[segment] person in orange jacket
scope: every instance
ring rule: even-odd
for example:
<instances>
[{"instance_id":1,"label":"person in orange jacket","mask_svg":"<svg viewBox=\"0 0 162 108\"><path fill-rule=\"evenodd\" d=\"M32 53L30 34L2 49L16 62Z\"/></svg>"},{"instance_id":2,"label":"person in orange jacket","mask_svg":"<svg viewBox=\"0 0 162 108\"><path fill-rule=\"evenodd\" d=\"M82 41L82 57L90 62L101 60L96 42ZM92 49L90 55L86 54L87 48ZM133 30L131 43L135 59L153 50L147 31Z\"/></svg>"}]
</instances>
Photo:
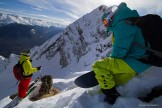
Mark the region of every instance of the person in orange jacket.
<instances>
[{"instance_id":1,"label":"person in orange jacket","mask_svg":"<svg viewBox=\"0 0 162 108\"><path fill-rule=\"evenodd\" d=\"M25 97L28 90L29 85L34 72L36 72L41 69L41 66L34 68L32 66L30 59L30 50L28 50L23 52L22 52L20 56L20 60L19 61L22 66L24 71L23 73L23 77L20 81L19 85L18 86L18 95L20 99L20 100L24 98Z\"/></svg>"}]
</instances>

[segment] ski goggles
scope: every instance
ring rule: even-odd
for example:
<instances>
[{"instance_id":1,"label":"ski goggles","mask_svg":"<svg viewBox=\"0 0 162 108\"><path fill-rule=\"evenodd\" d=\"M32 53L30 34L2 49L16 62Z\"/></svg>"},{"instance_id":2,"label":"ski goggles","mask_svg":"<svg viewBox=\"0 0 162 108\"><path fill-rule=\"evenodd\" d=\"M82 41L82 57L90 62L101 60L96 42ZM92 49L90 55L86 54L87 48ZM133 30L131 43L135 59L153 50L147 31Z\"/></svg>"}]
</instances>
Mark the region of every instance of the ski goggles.
<instances>
[{"instance_id":1,"label":"ski goggles","mask_svg":"<svg viewBox=\"0 0 162 108\"><path fill-rule=\"evenodd\" d=\"M105 17L102 21L105 27L108 27L108 23L109 23Z\"/></svg>"}]
</instances>

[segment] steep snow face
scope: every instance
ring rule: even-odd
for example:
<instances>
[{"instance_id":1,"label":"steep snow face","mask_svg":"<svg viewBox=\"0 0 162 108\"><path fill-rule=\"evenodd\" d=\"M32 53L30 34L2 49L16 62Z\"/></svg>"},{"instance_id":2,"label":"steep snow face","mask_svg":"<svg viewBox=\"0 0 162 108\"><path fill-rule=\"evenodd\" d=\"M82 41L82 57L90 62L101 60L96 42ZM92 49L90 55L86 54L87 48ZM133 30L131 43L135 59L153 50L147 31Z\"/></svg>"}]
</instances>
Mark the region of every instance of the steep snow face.
<instances>
[{"instance_id":1,"label":"steep snow face","mask_svg":"<svg viewBox=\"0 0 162 108\"><path fill-rule=\"evenodd\" d=\"M34 19L27 17L22 17L15 15L8 14L4 14L0 13L0 26L9 24L14 23L22 24L27 25L33 25L34 26L35 25L40 26L44 26L48 27L53 26L65 28L67 25L60 24L51 22L43 21L45 20Z\"/></svg>"},{"instance_id":2,"label":"steep snow face","mask_svg":"<svg viewBox=\"0 0 162 108\"><path fill-rule=\"evenodd\" d=\"M102 14L99 10L98 8L87 14L73 23L66 27L64 31L47 41L41 46L33 52L33 54L32 59L37 62L34 62L39 65L41 61L41 65L53 68L55 78L56 77L65 77L63 76L59 76L58 72L62 71L67 74L70 72L77 71L91 70L91 66L94 61L101 58L102 57L108 56L110 52L111 40L111 36L107 38L103 32L104 28L105 29L102 24L101 18ZM49 69L45 68L42 70L48 73ZM43 60L48 61L49 64L43 64L47 62L42 63L45 61Z\"/></svg>"}]
</instances>

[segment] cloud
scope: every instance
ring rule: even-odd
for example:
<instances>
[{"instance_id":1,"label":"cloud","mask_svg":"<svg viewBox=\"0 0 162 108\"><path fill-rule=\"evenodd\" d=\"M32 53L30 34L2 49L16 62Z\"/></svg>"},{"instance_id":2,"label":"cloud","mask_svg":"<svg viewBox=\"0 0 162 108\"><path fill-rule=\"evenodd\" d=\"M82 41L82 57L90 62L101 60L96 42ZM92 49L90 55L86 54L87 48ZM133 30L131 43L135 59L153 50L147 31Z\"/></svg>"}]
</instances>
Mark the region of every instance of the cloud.
<instances>
[{"instance_id":1,"label":"cloud","mask_svg":"<svg viewBox=\"0 0 162 108\"><path fill-rule=\"evenodd\" d=\"M88 0L80 0L82 1L78 0L19 0L19 1L32 6L36 8L34 9L42 9L50 11L53 11L54 13L58 12L58 14L62 14L60 13L67 15L73 19L75 20L82 16L88 12L92 11L95 7L96 9L96 5L99 3L98 0L92 0L94 1Z\"/></svg>"},{"instance_id":2,"label":"cloud","mask_svg":"<svg viewBox=\"0 0 162 108\"><path fill-rule=\"evenodd\" d=\"M38 10L38 11L42 11L42 9L40 8L35 7L31 7L31 9Z\"/></svg>"},{"instance_id":3,"label":"cloud","mask_svg":"<svg viewBox=\"0 0 162 108\"><path fill-rule=\"evenodd\" d=\"M37 8L34 9L43 9L51 11L60 12L64 14L69 15L70 18L76 19L91 11L99 6L103 4L110 6L113 5L117 5L121 3L122 1L127 3L128 5L129 6L135 9L146 9L151 12L158 12L158 13L162 11L162 1L160 0L127 0L111 0L113 1L107 0L19 0L19 1L30 5Z\"/></svg>"},{"instance_id":4,"label":"cloud","mask_svg":"<svg viewBox=\"0 0 162 108\"><path fill-rule=\"evenodd\" d=\"M17 13L17 11L12 10L8 9L0 8L0 10L2 13L9 14Z\"/></svg>"},{"instance_id":5,"label":"cloud","mask_svg":"<svg viewBox=\"0 0 162 108\"><path fill-rule=\"evenodd\" d=\"M65 18L67 16L73 18L71 19L75 19L79 18L79 17L71 13L64 8L66 6L60 3L56 1L58 0L52 1L54 0L19 0L19 1L29 5L35 8L32 9L36 9L41 10L39 9L44 10L45 10L53 14L58 14L56 15L62 14L64 15ZM68 6L67 8L69 8Z\"/></svg>"},{"instance_id":6,"label":"cloud","mask_svg":"<svg viewBox=\"0 0 162 108\"><path fill-rule=\"evenodd\" d=\"M67 25L71 23L72 22L68 19L62 19L46 16L48 15L45 15L41 14L43 15L39 14L39 15L34 14L30 14L30 16L35 17L37 20L38 17L43 20L46 20L47 22L52 21L52 22L60 24L61 23L63 25Z\"/></svg>"},{"instance_id":7,"label":"cloud","mask_svg":"<svg viewBox=\"0 0 162 108\"><path fill-rule=\"evenodd\" d=\"M55 2L52 1L54 0L20 0L18 1L29 5L37 8L48 10L53 10L51 9L56 10L57 10L55 7Z\"/></svg>"},{"instance_id":8,"label":"cloud","mask_svg":"<svg viewBox=\"0 0 162 108\"><path fill-rule=\"evenodd\" d=\"M18 1L26 4L36 11L40 11L38 12L34 12L38 14L39 15L44 15L46 19L48 15L49 20L50 19L54 19L55 17L55 21L57 19L64 21L66 20L67 24L68 22L70 23L76 20L86 14L90 12L94 9L98 7L103 4L109 6L115 5L119 5L122 2L126 2L131 9L136 9L141 15L144 14L152 13L157 14L161 14L162 16L162 1L160 0L122 0L84 0L18 0ZM40 13L40 12L44 12L45 13ZM43 19L43 16L42 17Z\"/></svg>"},{"instance_id":9,"label":"cloud","mask_svg":"<svg viewBox=\"0 0 162 108\"><path fill-rule=\"evenodd\" d=\"M124 0L127 2L128 6L134 9L136 9L142 14L146 14L150 13L155 14L160 14L162 11L162 1L160 0L146 0L148 1L144 0L139 0L141 1L137 0Z\"/></svg>"},{"instance_id":10,"label":"cloud","mask_svg":"<svg viewBox=\"0 0 162 108\"><path fill-rule=\"evenodd\" d=\"M101 3L99 3L99 0L59 0L58 2L64 6L64 4L67 8L68 7L70 8L63 12L65 13L69 13L70 11L72 17L72 14L74 16L78 16L75 18L78 18L86 14L87 13L91 12L92 10L98 7Z\"/></svg>"},{"instance_id":11,"label":"cloud","mask_svg":"<svg viewBox=\"0 0 162 108\"><path fill-rule=\"evenodd\" d=\"M129 8L130 7L132 9L134 9L138 11L140 15L151 14L157 14L161 16L162 16L162 0L146 0L148 1L144 0L114 0L110 2L109 0L102 0L102 4L103 3L108 6L115 5L115 4L118 5L122 2L126 2Z\"/></svg>"}]
</instances>

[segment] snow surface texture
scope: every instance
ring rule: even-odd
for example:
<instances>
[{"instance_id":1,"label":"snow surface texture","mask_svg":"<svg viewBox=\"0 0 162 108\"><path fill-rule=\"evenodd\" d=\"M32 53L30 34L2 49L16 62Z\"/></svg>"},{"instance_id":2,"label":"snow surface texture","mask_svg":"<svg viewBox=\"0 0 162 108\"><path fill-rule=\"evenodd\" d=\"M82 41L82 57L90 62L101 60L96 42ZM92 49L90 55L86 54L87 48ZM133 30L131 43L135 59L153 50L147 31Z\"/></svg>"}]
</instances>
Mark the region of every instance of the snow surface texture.
<instances>
[{"instance_id":1,"label":"snow surface texture","mask_svg":"<svg viewBox=\"0 0 162 108\"><path fill-rule=\"evenodd\" d=\"M144 103L136 98L140 96L145 96L154 87L158 85L162 85L162 68L156 67L152 67L147 70L141 74L137 76L124 85L119 86L117 89L122 96L118 98L115 104L111 106L103 101L104 95L98 93L99 86L93 87L95 88L85 89L77 87L74 83L75 78L91 70L92 69L92 65L95 61L108 56L111 52L111 47L108 46L111 40L111 36L106 38L102 32L103 28L101 20L102 13L97 9L87 14L70 25L65 29L62 33L58 34L49 40L39 47L35 47L31 49L31 57L33 61L33 67L39 66L41 65L43 67L41 72L34 73L33 79L40 75L53 75L53 86L61 91L59 94L48 98L42 99L38 101L32 102L27 99L20 103L16 108L74 108L155 108L162 108L162 96L157 98L153 100L149 103ZM17 83L13 76L12 72L12 68L14 64L19 60L17 55L12 54L6 61L6 67L0 74L0 87L1 85L0 94L0 108L3 108L6 104L10 102L9 96L17 91L17 87L11 88L13 86Z\"/></svg>"},{"instance_id":2,"label":"snow surface texture","mask_svg":"<svg viewBox=\"0 0 162 108\"><path fill-rule=\"evenodd\" d=\"M61 93L51 97L32 102L27 99L23 101L17 106L14 108L46 108L48 105L48 108L144 108L155 108L161 108L162 104L161 102L162 100L162 96L154 99L154 100L149 103L145 103L140 101L136 97L144 95L151 91L150 90L150 89L155 86L161 84L162 80L162 76L161 69L160 69L156 67L151 67L151 68L142 74L134 78L125 85L120 86L116 89L123 95L117 99L116 103L112 106L104 102L103 101L104 95L102 94L98 94L99 87L97 86L89 89L85 89L77 87L73 82L76 77L74 77L66 79L53 79L54 84L52 85L62 91ZM11 101L8 96L2 100L0 102L0 108L3 108L7 103ZM80 75L76 72L74 76L77 74ZM86 72L81 72L84 73Z\"/></svg>"}]
</instances>

